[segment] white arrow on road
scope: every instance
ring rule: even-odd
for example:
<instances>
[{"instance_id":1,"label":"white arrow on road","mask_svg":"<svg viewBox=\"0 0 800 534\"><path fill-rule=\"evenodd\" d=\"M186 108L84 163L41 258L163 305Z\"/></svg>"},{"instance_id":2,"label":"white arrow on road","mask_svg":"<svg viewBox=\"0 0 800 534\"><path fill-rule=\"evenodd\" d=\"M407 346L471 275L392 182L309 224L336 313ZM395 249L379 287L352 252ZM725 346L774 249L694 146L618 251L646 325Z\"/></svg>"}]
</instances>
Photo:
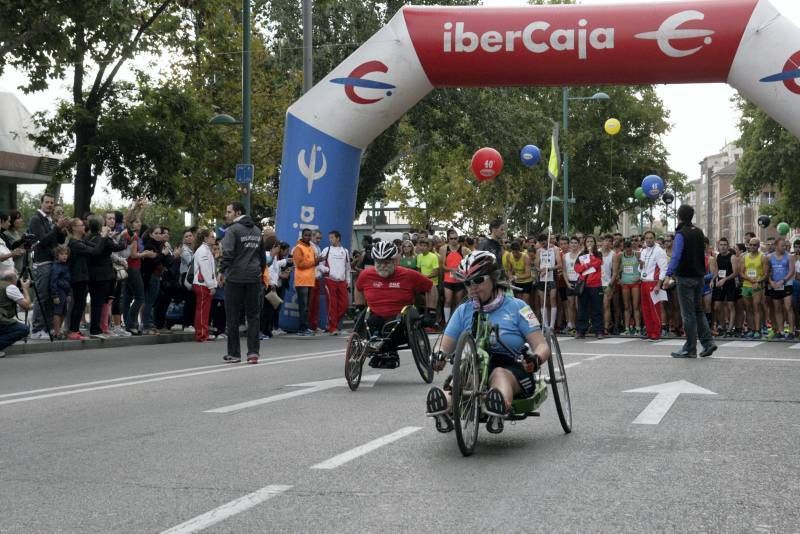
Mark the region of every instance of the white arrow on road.
<instances>
[{"instance_id":1,"label":"white arrow on road","mask_svg":"<svg viewBox=\"0 0 800 534\"><path fill-rule=\"evenodd\" d=\"M207 410L203 413L229 413L261 405L275 402L330 389L340 387L346 387L348 382L342 378L288 385L287 387L298 387L305 388L262 398L209 410ZM373 387L375 383L381 375L379 374L362 376L361 385L367 387Z\"/></svg>"},{"instance_id":2,"label":"white arrow on road","mask_svg":"<svg viewBox=\"0 0 800 534\"><path fill-rule=\"evenodd\" d=\"M627 393L656 393L656 396L648 405L637 417L632 424L645 424L654 425L659 424L671 407L681 394L717 395L716 393L691 383L683 380L672 382L624 391Z\"/></svg>"}]
</instances>

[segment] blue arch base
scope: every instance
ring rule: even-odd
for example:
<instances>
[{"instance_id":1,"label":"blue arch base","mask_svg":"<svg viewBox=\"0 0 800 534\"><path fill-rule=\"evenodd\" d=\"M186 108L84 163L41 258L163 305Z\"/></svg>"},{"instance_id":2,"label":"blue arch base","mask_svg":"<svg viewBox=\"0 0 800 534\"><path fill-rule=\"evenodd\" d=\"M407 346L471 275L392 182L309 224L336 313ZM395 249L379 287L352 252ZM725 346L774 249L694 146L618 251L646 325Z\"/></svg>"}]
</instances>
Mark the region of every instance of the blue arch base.
<instances>
[{"instance_id":1,"label":"blue arch base","mask_svg":"<svg viewBox=\"0 0 800 534\"><path fill-rule=\"evenodd\" d=\"M343 245L349 249L362 150L337 140L288 113L286 119L281 176L281 184L278 201L277 235L294 246L303 229L321 230L323 237L322 247L327 246L328 231L339 230L342 234ZM299 327L298 312L293 283L288 284L279 320L279 327L293 333ZM320 304L321 310L326 299L321 295Z\"/></svg>"}]
</instances>

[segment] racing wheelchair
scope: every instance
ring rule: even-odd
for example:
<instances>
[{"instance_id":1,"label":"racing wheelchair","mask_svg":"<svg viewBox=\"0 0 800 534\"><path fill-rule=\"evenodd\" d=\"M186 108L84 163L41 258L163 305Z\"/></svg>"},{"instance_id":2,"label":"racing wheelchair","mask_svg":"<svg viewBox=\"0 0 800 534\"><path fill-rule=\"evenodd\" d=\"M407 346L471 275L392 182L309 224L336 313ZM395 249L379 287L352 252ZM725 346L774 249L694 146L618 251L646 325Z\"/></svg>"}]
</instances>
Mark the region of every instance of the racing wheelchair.
<instances>
[{"instance_id":1,"label":"racing wheelchair","mask_svg":"<svg viewBox=\"0 0 800 534\"><path fill-rule=\"evenodd\" d=\"M500 340L499 329L488 321L487 315L476 310L472 329L464 332L458 338L452 361L452 414L458 446L463 456L469 456L474 452L480 424L489 419L482 411L484 397L488 391L490 355L487 350L490 344L498 343L512 353ZM547 383L550 385L559 421L565 434L572 431L572 414L568 384L560 348L555 333L546 328L543 333L551 351L551 356L547 361L547 373L540 369L534 373L535 385L533 394L528 397L513 399L510 413L506 416L507 420L516 421L525 419L530 416L539 416L538 409L548 397ZM525 351L516 358L520 364L526 356Z\"/></svg>"},{"instance_id":2,"label":"racing wheelchair","mask_svg":"<svg viewBox=\"0 0 800 534\"><path fill-rule=\"evenodd\" d=\"M348 337L345 355L345 377L349 387L354 392L360 384L364 362L367 357L380 356L383 352L383 348L390 339L397 344L396 350L410 348L418 371L424 382L428 384L432 382L434 375L431 359L432 352L428 336L423 329L423 318L412 304L404 307L397 318L386 322L379 331L370 331L367 321L369 314L369 308L365 308L356 318L352 334Z\"/></svg>"}]
</instances>

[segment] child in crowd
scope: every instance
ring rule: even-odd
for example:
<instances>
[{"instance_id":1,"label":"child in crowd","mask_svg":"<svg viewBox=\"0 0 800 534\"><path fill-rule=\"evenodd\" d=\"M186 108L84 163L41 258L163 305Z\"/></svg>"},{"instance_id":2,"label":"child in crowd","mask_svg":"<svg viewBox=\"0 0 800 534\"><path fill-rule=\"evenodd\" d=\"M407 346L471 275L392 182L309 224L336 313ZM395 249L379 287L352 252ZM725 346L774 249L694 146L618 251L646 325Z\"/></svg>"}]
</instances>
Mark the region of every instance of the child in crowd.
<instances>
[{"instance_id":1,"label":"child in crowd","mask_svg":"<svg viewBox=\"0 0 800 534\"><path fill-rule=\"evenodd\" d=\"M50 293L52 297L54 305L53 310L52 335L58 339L65 339L66 336L61 331L64 316L66 315L68 298L71 288L71 279L69 266L68 262L69 258L69 248L65 245L59 245L54 250L55 261L53 264L50 275Z\"/></svg>"}]
</instances>

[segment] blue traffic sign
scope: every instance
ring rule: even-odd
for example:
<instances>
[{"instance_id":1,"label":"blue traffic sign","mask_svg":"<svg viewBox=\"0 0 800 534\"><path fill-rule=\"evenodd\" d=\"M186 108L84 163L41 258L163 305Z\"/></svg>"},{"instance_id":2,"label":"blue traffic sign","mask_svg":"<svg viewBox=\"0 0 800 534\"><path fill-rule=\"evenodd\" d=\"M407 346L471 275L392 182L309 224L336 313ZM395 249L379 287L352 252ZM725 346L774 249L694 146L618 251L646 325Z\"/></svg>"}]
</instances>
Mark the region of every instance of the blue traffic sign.
<instances>
[{"instance_id":1,"label":"blue traffic sign","mask_svg":"<svg viewBox=\"0 0 800 534\"><path fill-rule=\"evenodd\" d=\"M251 184L253 180L254 174L254 166L251 164L237 164L236 169L235 175L235 179L236 183L241 184Z\"/></svg>"}]
</instances>

